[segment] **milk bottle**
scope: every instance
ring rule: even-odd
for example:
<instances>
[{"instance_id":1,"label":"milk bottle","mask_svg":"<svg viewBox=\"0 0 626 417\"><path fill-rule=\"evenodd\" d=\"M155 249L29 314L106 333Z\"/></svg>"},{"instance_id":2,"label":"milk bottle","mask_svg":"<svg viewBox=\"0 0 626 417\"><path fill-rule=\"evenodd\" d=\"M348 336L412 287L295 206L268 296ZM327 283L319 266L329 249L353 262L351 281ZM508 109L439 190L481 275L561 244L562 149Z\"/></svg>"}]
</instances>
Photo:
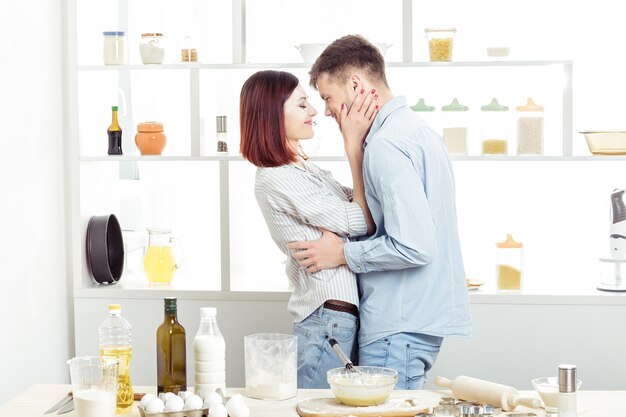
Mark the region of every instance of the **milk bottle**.
<instances>
[{"instance_id":1,"label":"milk bottle","mask_svg":"<svg viewBox=\"0 0 626 417\"><path fill-rule=\"evenodd\" d=\"M216 317L217 313L216 308L210 307L200 308L201 318L199 329L194 339L193 349L194 351L195 385L195 393L203 397L213 392L218 388L225 389L225 341L218 327Z\"/></svg>"}]
</instances>

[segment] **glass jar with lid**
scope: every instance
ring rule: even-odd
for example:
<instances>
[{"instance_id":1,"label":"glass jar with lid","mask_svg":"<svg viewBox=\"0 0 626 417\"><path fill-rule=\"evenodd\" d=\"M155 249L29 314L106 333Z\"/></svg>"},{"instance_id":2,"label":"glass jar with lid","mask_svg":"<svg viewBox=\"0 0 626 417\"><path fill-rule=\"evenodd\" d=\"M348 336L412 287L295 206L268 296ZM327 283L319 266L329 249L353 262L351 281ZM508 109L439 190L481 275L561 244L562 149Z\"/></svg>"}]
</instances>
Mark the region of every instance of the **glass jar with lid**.
<instances>
[{"instance_id":1,"label":"glass jar with lid","mask_svg":"<svg viewBox=\"0 0 626 417\"><path fill-rule=\"evenodd\" d=\"M523 269L523 244L514 240L511 234L507 234L506 241L496 243L496 287L498 291L509 292L517 292L522 290Z\"/></svg>"},{"instance_id":2,"label":"glass jar with lid","mask_svg":"<svg viewBox=\"0 0 626 417\"><path fill-rule=\"evenodd\" d=\"M125 38L125 31L105 31L103 34L103 61L105 65L122 65L126 63Z\"/></svg>"},{"instance_id":3,"label":"glass jar with lid","mask_svg":"<svg viewBox=\"0 0 626 417\"><path fill-rule=\"evenodd\" d=\"M543 155L544 121L544 107L536 104L532 98L528 98L525 105L516 107L518 116L517 123L517 155Z\"/></svg>"},{"instance_id":4,"label":"glass jar with lid","mask_svg":"<svg viewBox=\"0 0 626 417\"><path fill-rule=\"evenodd\" d=\"M198 52L195 43L194 39L190 36L186 36L181 43L181 62L198 62Z\"/></svg>"},{"instance_id":5,"label":"glass jar with lid","mask_svg":"<svg viewBox=\"0 0 626 417\"><path fill-rule=\"evenodd\" d=\"M467 155L467 141L469 121L468 113L469 107L460 104L455 97L450 104L442 107L443 117L443 139L449 153L453 155Z\"/></svg>"},{"instance_id":6,"label":"glass jar with lid","mask_svg":"<svg viewBox=\"0 0 626 417\"><path fill-rule=\"evenodd\" d=\"M165 49L164 42L164 37L162 33L141 33L140 50L140 55L143 64L162 64L164 59L164 53Z\"/></svg>"},{"instance_id":7,"label":"glass jar with lid","mask_svg":"<svg viewBox=\"0 0 626 417\"><path fill-rule=\"evenodd\" d=\"M489 105L483 106L481 108L482 155L507 155L508 151L508 140L510 135L509 106L500 105L497 99L493 98Z\"/></svg>"},{"instance_id":8,"label":"glass jar with lid","mask_svg":"<svg viewBox=\"0 0 626 417\"><path fill-rule=\"evenodd\" d=\"M453 42L456 32L456 28L427 28L425 31L426 38L428 42L430 62L442 61L447 62L452 61Z\"/></svg>"}]
</instances>

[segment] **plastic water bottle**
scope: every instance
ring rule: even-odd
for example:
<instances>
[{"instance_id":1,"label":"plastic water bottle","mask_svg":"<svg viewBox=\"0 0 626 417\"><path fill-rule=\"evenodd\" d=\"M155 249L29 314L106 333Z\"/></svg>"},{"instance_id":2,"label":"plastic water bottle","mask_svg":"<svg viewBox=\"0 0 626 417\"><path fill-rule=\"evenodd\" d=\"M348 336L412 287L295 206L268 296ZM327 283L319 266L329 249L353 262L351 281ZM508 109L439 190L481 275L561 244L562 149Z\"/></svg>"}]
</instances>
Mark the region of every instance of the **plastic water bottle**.
<instances>
[{"instance_id":1,"label":"plastic water bottle","mask_svg":"<svg viewBox=\"0 0 626 417\"><path fill-rule=\"evenodd\" d=\"M202 397L204 397L213 392L218 388L225 389L225 341L219 329L216 318L217 314L216 308L210 307L200 308L201 318L199 329L194 339L195 392Z\"/></svg>"},{"instance_id":2,"label":"plastic water bottle","mask_svg":"<svg viewBox=\"0 0 626 417\"><path fill-rule=\"evenodd\" d=\"M130 378L130 362L132 354L131 339L131 334L132 326L121 315L121 306L118 304L109 304L108 308L109 312L108 316L99 327L99 338L100 352L101 356L115 358L119 360L118 375L118 384L116 404L116 414L122 414L132 411L133 401L133 395L132 386Z\"/></svg>"}]
</instances>

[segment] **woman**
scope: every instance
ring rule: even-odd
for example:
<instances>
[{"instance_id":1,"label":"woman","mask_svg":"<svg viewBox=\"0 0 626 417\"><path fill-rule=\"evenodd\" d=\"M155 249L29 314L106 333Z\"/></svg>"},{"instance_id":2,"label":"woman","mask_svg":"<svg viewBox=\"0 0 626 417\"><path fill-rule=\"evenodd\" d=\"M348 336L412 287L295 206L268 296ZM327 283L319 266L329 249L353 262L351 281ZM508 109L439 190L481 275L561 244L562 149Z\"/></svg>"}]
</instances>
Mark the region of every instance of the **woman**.
<instances>
[{"instance_id":1,"label":"woman","mask_svg":"<svg viewBox=\"0 0 626 417\"><path fill-rule=\"evenodd\" d=\"M273 239L283 253L290 255L286 245L290 242L317 239L322 235L320 229L327 229L347 239L373 232L373 224L365 200L361 170L363 150L362 142L378 110L373 93L359 95L348 113L346 105L341 113L342 132L353 179L354 191L343 186L333 179L330 173L307 161L299 146L299 140L313 138L312 121L317 112L308 102L306 94L295 75L279 71L260 71L251 76L242 87L240 100L241 150L243 157L258 167L255 182L255 195ZM294 332L298 339L298 388L327 388L326 371L342 365L326 340L334 337L345 352L352 356L357 352L358 298L356 277L345 265L311 274L304 269L291 257L287 256L286 272L294 289L287 308L294 317Z\"/></svg>"}]
</instances>

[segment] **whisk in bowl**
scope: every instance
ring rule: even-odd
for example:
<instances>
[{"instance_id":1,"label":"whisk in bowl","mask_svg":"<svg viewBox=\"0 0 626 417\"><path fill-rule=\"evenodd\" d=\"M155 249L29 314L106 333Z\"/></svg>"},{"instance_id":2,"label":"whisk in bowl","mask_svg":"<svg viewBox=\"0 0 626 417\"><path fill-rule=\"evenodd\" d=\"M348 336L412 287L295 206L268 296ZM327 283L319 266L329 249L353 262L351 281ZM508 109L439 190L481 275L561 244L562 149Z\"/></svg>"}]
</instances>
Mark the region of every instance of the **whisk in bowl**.
<instances>
[{"instance_id":1,"label":"whisk in bowl","mask_svg":"<svg viewBox=\"0 0 626 417\"><path fill-rule=\"evenodd\" d=\"M367 376L367 373L363 372L353 365L352 361L345 355L337 341L333 338L329 338L328 341L332 348L336 353L342 363L345 367L346 373L351 374L362 376Z\"/></svg>"}]
</instances>

